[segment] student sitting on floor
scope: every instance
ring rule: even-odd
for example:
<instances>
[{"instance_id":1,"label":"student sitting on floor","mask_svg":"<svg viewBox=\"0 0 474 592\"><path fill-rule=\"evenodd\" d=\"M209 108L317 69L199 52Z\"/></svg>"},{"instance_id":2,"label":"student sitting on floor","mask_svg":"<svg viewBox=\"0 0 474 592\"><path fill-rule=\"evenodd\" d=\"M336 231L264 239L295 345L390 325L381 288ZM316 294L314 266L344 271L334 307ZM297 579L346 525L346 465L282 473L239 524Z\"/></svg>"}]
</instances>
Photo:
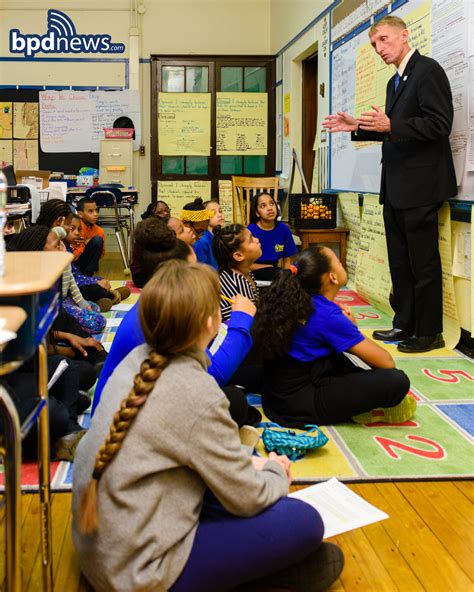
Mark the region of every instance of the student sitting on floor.
<instances>
[{"instance_id":1,"label":"student sitting on floor","mask_svg":"<svg viewBox=\"0 0 474 592\"><path fill-rule=\"evenodd\" d=\"M220 324L219 300L220 288L216 274L207 266L179 261L168 261L162 265L144 288L140 303L140 319L147 343L134 349L115 370L105 389L103 401L76 453L73 488L73 538L82 571L97 592L109 590L168 590L172 592L214 592L232 589L244 582L252 582L253 588L278 584L306 592L319 590L335 581L342 568L342 552L330 543L321 544L324 528L320 515L310 504L287 497L290 466L288 459L272 453L266 458L249 456L240 443L237 427L230 417L228 401L207 371L206 346L216 334Z\"/></svg>"},{"instance_id":2,"label":"student sitting on floor","mask_svg":"<svg viewBox=\"0 0 474 592\"><path fill-rule=\"evenodd\" d=\"M300 254L288 270L283 270L275 279L260 303L253 334L256 346L267 360L264 366L264 389L262 400L265 413L271 420L286 426L304 428L306 424L330 424L351 420L360 423L386 422L401 423L411 418L415 412L416 402L408 393L410 383L405 373L395 368L394 360L388 352L361 333L349 308L335 303L337 293L347 280L347 274L333 251L329 248L311 247ZM366 371L354 365L342 352L348 352L357 356L372 369Z\"/></svg>"},{"instance_id":3,"label":"student sitting on floor","mask_svg":"<svg viewBox=\"0 0 474 592\"><path fill-rule=\"evenodd\" d=\"M69 267L69 269L64 272L62 280L63 308L66 312L75 318L86 333L90 335L102 332L106 324L106 320L94 307L99 308L95 305L91 305L84 300L76 285ZM52 229L37 224L27 228L20 233L15 235L8 245L8 250L13 251L56 251L61 250L61 242L57 232L62 232L64 236L66 231L61 227L55 227Z\"/></svg>"},{"instance_id":4,"label":"student sitting on floor","mask_svg":"<svg viewBox=\"0 0 474 592\"><path fill-rule=\"evenodd\" d=\"M169 248L163 241L165 235L169 237L172 242L177 238L189 245L193 244L196 239L192 230L183 224L181 220L172 217L167 220L161 219L156 216L151 216L142 222L138 223L135 229L132 260L130 268L134 285L138 288L142 288L151 276L142 268L143 250L147 251L151 253L155 251L159 253ZM173 231L173 235L162 230L166 224Z\"/></svg>"},{"instance_id":5,"label":"student sitting on floor","mask_svg":"<svg viewBox=\"0 0 474 592\"><path fill-rule=\"evenodd\" d=\"M216 229L213 240L213 252L218 264L218 270L222 294L220 306L223 321L227 322L230 317L232 309L232 302L236 294L241 294L256 303L258 296L258 291L253 274L250 270L253 264L261 255L261 249L259 241L250 231L240 224L233 224L220 229Z\"/></svg>"},{"instance_id":6,"label":"student sitting on floor","mask_svg":"<svg viewBox=\"0 0 474 592\"><path fill-rule=\"evenodd\" d=\"M171 213L168 204L162 200L158 200L158 201L150 203L145 211L141 216L142 220L144 220L152 216L165 220L169 219Z\"/></svg>"},{"instance_id":7,"label":"student sitting on floor","mask_svg":"<svg viewBox=\"0 0 474 592\"><path fill-rule=\"evenodd\" d=\"M95 200L92 196L82 198L77 205L77 212L81 219L81 238L77 240L73 248L74 260L80 272L91 276L98 271L100 258L105 255L105 235L104 231L97 223L99 216L99 211Z\"/></svg>"},{"instance_id":8,"label":"student sitting on floor","mask_svg":"<svg viewBox=\"0 0 474 592\"><path fill-rule=\"evenodd\" d=\"M213 235L214 231L221 228L225 222L219 203L212 201L208 201L203 204L210 211L212 215L209 221L209 227L203 234L199 240L195 243L194 248L198 261L209 265L215 269L218 269L218 263L214 256L212 248Z\"/></svg>"},{"instance_id":9,"label":"student sitting on floor","mask_svg":"<svg viewBox=\"0 0 474 592\"><path fill-rule=\"evenodd\" d=\"M210 210L207 210L203 203L202 198L197 198L192 202L186 204L181 211L180 217L184 225L191 229L195 236L195 240L199 240L207 230L209 225L209 220L212 214Z\"/></svg>"},{"instance_id":10,"label":"student sitting on floor","mask_svg":"<svg viewBox=\"0 0 474 592\"><path fill-rule=\"evenodd\" d=\"M107 312L112 306L121 302L129 297L131 292L129 288L125 286L121 286L113 290L109 281L98 276L89 276L81 273L76 264L72 263L72 274L83 297L87 300L98 304L102 312ZM67 246L68 251L73 252L73 248L77 241L81 239L81 220L78 214L73 214L70 223L68 233L64 240Z\"/></svg>"},{"instance_id":11,"label":"student sitting on floor","mask_svg":"<svg viewBox=\"0 0 474 592\"><path fill-rule=\"evenodd\" d=\"M290 230L284 223L277 220L278 212L278 207L274 199L267 193L259 193L253 197L250 210L250 223L248 227L252 234L259 239L262 250L262 256L251 266L256 280L272 280L278 272L278 266L287 269L291 262L291 258L297 253L297 248Z\"/></svg>"},{"instance_id":12,"label":"student sitting on floor","mask_svg":"<svg viewBox=\"0 0 474 592\"><path fill-rule=\"evenodd\" d=\"M229 383L251 347L250 329L256 309L252 302L243 297L236 297L226 335L214 355L207 351L210 361L209 372L223 389L231 404L231 415L239 426L258 424L261 418L260 412L248 404L243 390ZM144 283L148 282L160 263L172 259L195 261L196 257L192 248L176 237L173 231L160 220L151 217L137 225L137 238L143 246L140 252L140 265L144 275ZM123 319L114 338L110 352L101 373L95 389L92 411L93 414L100 401L105 384L118 364L136 347L143 344L145 339L138 318L139 303L137 302ZM260 378L255 376L257 370L251 369L239 375L238 384L246 388L246 383L254 384ZM144 237L147 236L151 243L149 250Z\"/></svg>"}]
</instances>

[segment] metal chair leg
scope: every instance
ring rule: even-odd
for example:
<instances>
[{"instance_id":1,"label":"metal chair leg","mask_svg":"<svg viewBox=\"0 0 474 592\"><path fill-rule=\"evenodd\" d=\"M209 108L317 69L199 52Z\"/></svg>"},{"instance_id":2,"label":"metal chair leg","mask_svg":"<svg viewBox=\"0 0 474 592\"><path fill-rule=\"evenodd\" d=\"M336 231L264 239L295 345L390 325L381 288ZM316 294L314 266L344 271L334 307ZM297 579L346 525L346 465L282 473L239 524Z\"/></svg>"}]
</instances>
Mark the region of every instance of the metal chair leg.
<instances>
[{"instance_id":1,"label":"metal chair leg","mask_svg":"<svg viewBox=\"0 0 474 592\"><path fill-rule=\"evenodd\" d=\"M40 398L46 401L40 413L38 433L38 462L40 505L40 524L43 589L48 592L53 590L52 542L51 502L50 483L50 459L49 426L48 392L47 387L48 377L46 344L44 340L37 348L38 372L38 390Z\"/></svg>"},{"instance_id":2,"label":"metal chair leg","mask_svg":"<svg viewBox=\"0 0 474 592\"><path fill-rule=\"evenodd\" d=\"M21 463L21 442L19 418L15 407L8 393L0 386L0 415L3 419L4 431L4 445L0 451L0 455L4 458L5 482L5 499L6 503L5 522L6 581L6 591L11 592L21 592L21 571L20 567L21 539L21 494L20 485Z\"/></svg>"}]
</instances>

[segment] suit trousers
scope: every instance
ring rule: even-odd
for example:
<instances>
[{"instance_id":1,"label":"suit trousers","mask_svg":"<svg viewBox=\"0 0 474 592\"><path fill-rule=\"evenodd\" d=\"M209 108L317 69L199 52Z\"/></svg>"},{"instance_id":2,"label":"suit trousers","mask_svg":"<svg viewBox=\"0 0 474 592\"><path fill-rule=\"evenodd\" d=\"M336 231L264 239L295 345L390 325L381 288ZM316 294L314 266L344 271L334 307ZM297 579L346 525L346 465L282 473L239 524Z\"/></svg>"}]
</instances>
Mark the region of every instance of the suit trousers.
<instances>
[{"instance_id":1,"label":"suit trousers","mask_svg":"<svg viewBox=\"0 0 474 592\"><path fill-rule=\"evenodd\" d=\"M416 336L430 336L442 332L442 272L438 244L438 213L441 203L406 209L396 209L386 199L383 212L390 270L393 287L393 299L391 303L395 313L393 326Z\"/></svg>"}]
</instances>

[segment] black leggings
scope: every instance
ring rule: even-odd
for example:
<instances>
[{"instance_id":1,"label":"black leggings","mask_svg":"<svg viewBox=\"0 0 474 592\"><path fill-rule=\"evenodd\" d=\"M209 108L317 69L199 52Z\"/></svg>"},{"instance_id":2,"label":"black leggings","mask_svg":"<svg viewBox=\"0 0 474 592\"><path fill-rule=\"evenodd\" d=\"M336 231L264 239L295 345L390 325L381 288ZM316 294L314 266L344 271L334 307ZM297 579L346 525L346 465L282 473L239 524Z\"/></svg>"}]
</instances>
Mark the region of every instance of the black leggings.
<instances>
[{"instance_id":1,"label":"black leggings","mask_svg":"<svg viewBox=\"0 0 474 592\"><path fill-rule=\"evenodd\" d=\"M410 384L408 377L403 371L395 369L377 369L365 370L356 366L343 354L338 354L312 362L300 362L286 355L265 365L265 385L262 400L265 412L271 420L287 426L304 428L305 424L314 423L326 425L347 421L352 417L379 407L392 407L401 402L409 390Z\"/></svg>"}]
</instances>

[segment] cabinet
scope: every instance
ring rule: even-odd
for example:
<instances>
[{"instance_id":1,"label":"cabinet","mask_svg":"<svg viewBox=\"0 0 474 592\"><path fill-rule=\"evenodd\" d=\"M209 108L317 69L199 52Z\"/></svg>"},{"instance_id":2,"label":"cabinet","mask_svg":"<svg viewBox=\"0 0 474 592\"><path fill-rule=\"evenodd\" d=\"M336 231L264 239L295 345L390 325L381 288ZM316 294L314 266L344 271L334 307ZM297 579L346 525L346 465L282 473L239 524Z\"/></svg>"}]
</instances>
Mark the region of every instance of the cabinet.
<instances>
[{"instance_id":1,"label":"cabinet","mask_svg":"<svg viewBox=\"0 0 474 592\"><path fill-rule=\"evenodd\" d=\"M133 173L132 169L133 159L133 139L103 139L100 144L100 184L115 183L120 183L125 187L129 187L133 185Z\"/></svg>"}]
</instances>

